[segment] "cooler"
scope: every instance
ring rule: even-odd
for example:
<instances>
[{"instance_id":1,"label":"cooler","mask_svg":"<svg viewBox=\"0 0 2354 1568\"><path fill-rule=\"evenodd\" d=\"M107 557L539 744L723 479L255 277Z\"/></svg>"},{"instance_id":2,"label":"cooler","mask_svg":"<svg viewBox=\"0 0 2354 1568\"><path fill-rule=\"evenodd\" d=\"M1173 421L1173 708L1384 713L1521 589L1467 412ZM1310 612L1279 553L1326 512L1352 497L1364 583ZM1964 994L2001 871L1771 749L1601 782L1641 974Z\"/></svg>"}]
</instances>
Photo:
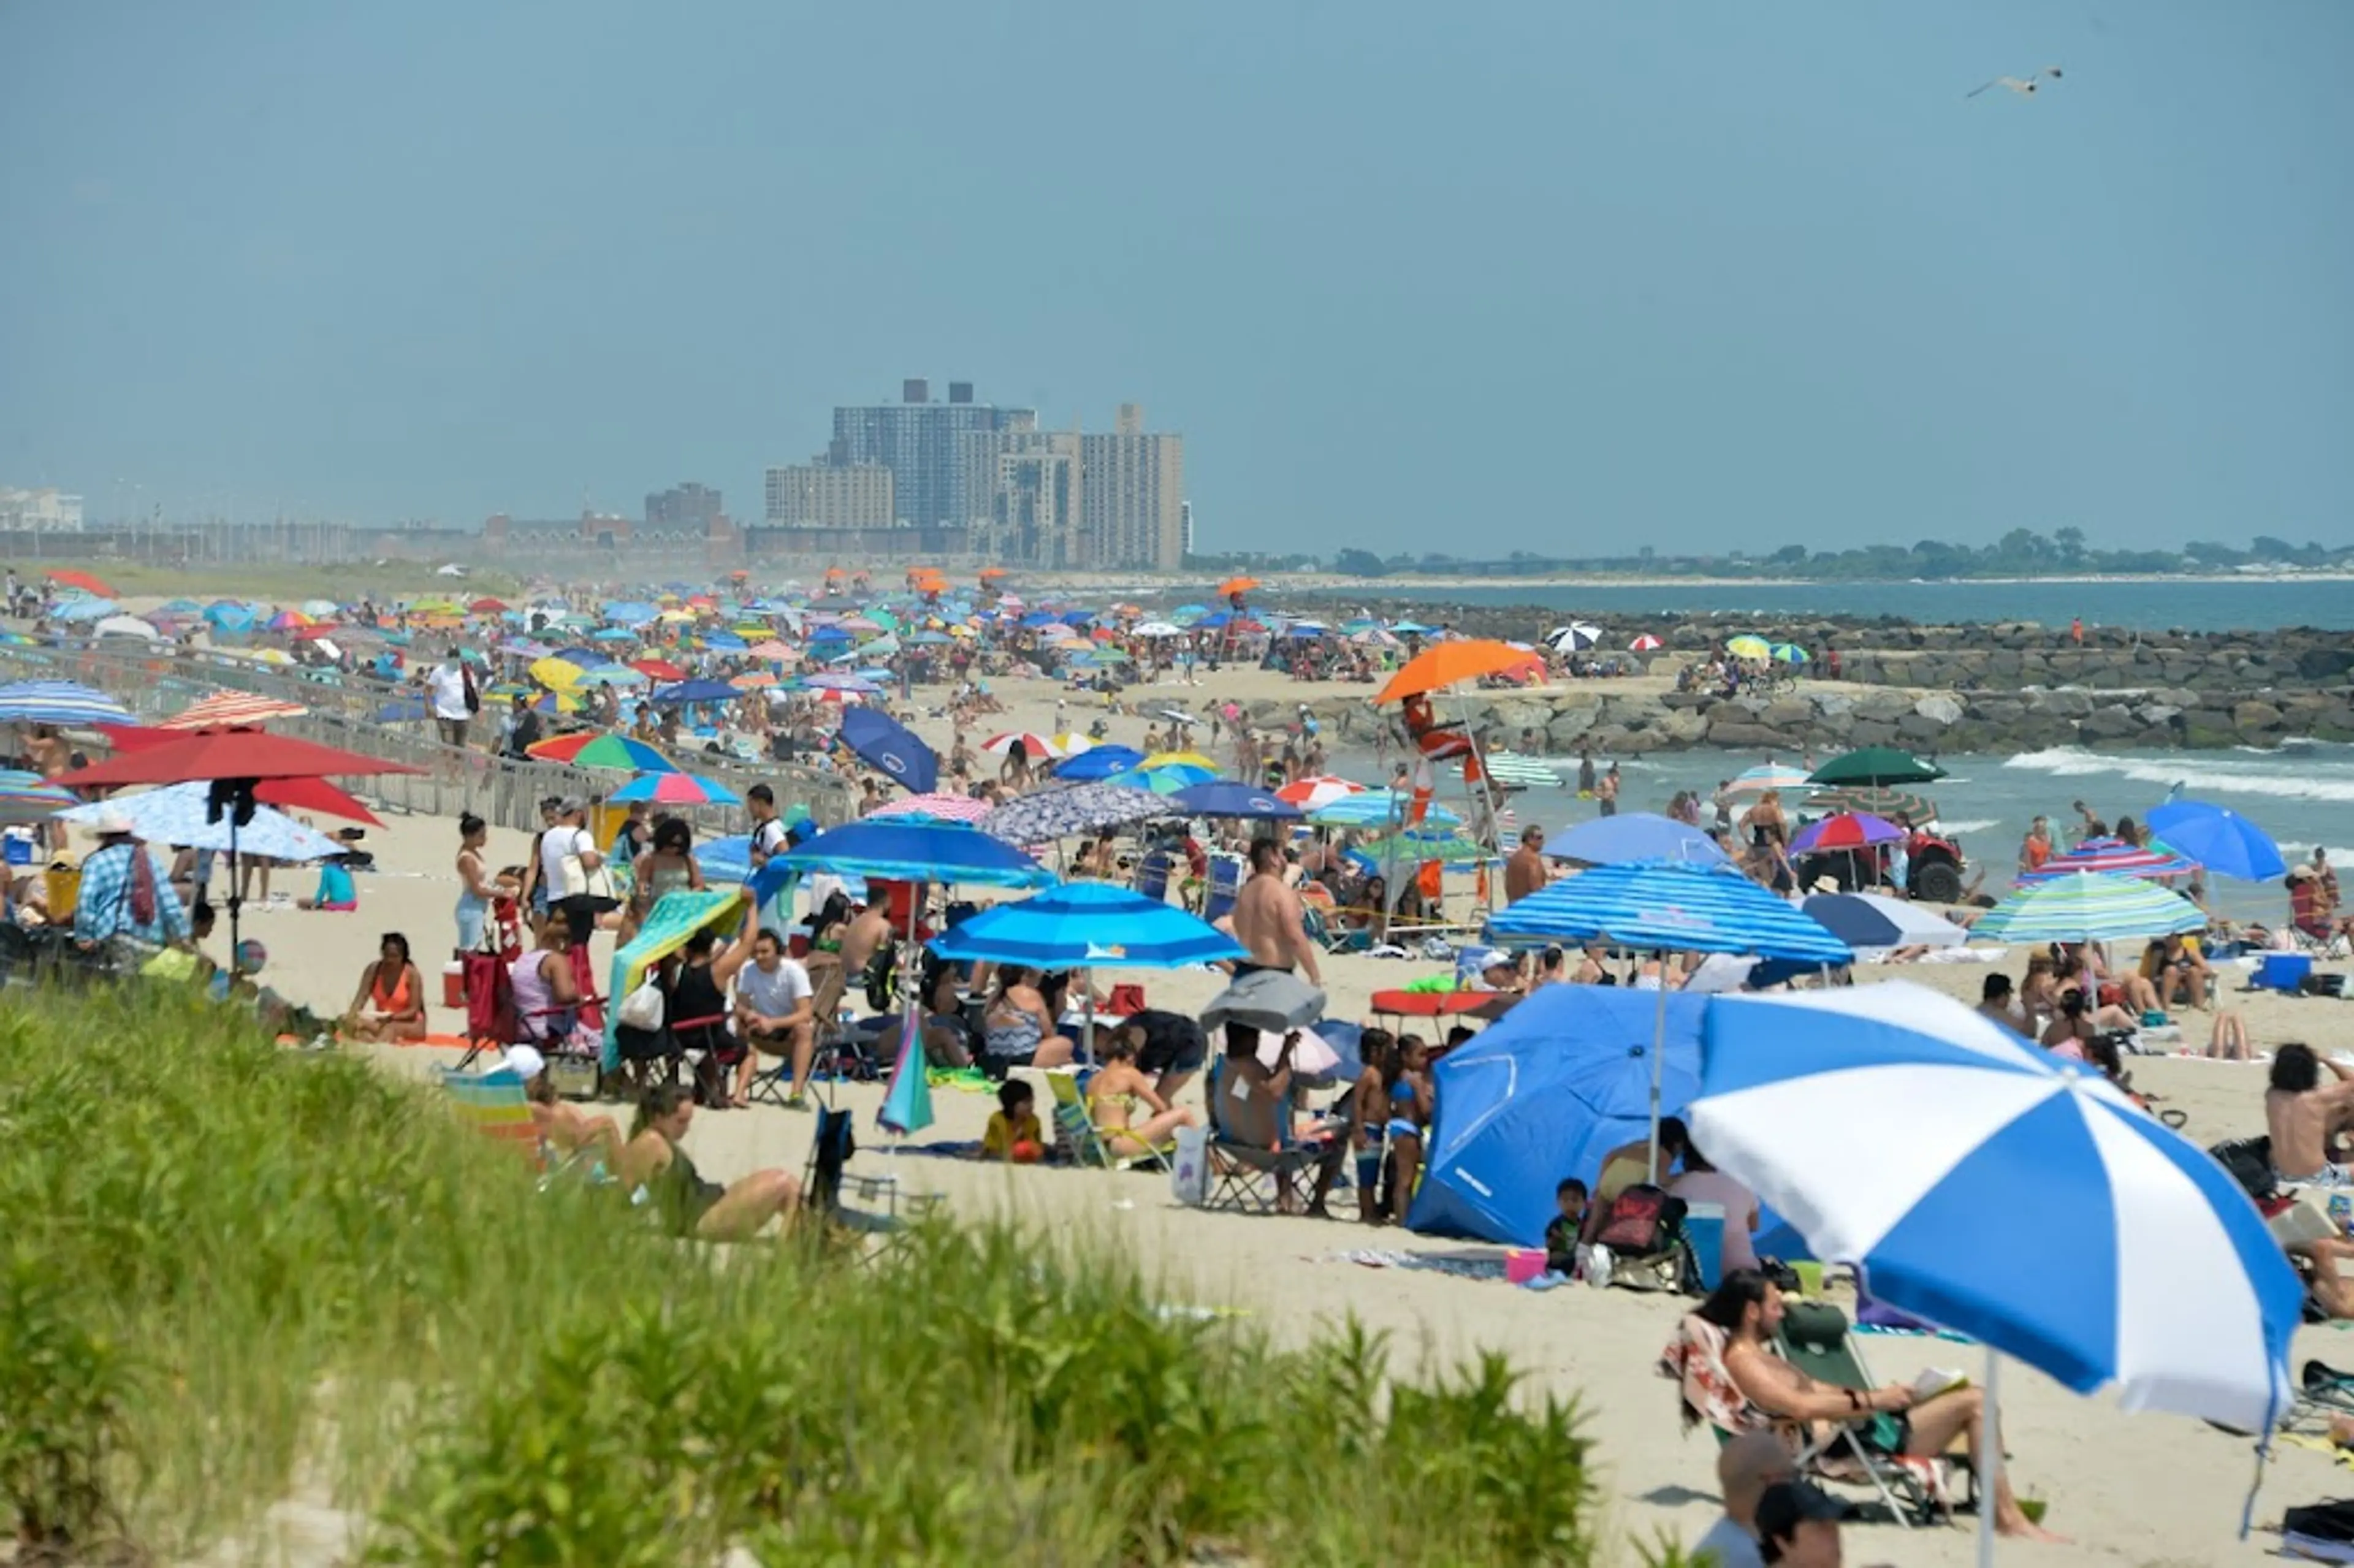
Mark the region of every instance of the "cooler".
<instances>
[{"instance_id":1,"label":"cooler","mask_svg":"<svg viewBox=\"0 0 2354 1568\"><path fill-rule=\"evenodd\" d=\"M1718 1286L1723 1271L1723 1241L1726 1217L1723 1204L1691 1202L1687 1209L1682 1226L1684 1237L1691 1247L1702 1290L1712 1291Z\"/></svg>"},{"instance_id":2,"label":"cooler","mask_svg":"<svg viewBox=\"0 0 2354 1568\"><path fill-rule=\"evenodd\" d=\"M442 965L442 1006L454 1010L464 1010L466 1003L465 971L463 961L452 960Z\"/></svg>"},{"instance_id":3,"label":"cooler","mask_svg":"<svg viewBox=\"0 0 2354 1568\"><path fill-rule=\"evenodd\" d=\"M2259 961L2253 976L2253 982L2257 988L2292 993L2298 992L2303 981L2312 973L2313 959L2307 953L2266 953Z\"/></svg>"}]
</instances>

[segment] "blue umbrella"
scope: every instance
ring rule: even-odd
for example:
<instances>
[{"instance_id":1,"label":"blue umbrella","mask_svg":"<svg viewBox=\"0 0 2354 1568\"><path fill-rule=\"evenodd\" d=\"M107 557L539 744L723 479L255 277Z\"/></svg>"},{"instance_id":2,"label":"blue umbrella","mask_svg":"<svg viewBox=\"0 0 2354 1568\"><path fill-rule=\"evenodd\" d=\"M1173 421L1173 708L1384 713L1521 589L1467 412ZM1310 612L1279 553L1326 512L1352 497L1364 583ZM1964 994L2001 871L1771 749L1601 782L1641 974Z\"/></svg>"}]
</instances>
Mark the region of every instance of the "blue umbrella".
<instances>
[{"instance_id":1,"label":"blue umbrella","mask_svg":"<svg viewBox=\"0 0 2354 1568\"><path fill-rule=\"evenodd\" d=\"M938 767L937 755L925 742L881 711L861 707L845 711L840 728L841 738L855 754L915 794L932 792L938 786Z\"/></svg>"},{"instance_id":2,"label":"blue umbrella","mask_svg":"<svg viewBox=\"0 0 2354 1568\"><path fill-rule=\"evenodd\" d=\"M743 694L725 682L699 679L692 679L656 688L650 699L659 706L718 701L732 701Z\"/></svg>"},{"instance_id":3,"label":"blue umbrella","mask_svg":"<svg viewBox=\"0 0 2354 1568\"><path fill-rule=\"evenodd\" d=\"M2243 880L2261 881L2284 875L2286 864L2272 837L2233 810L2197 800L2172 800L2151 810L2146 819L2152 832L2172 848L2212 872Z\"/></svg>"},{"instance_id":4,"label":"blue umbrella","mask_svg":"<svg viewBox=\"0 0 2354 1568\"><path fill-rule=\"evenodd\" d=\"M50 619L60 621L94 620L114 614L118 607L114 600L96 598L76 598L58 604L50 612Z\"/></svg>"},{"instance_id":5,"label":"blue umbrella","mask_svg":"<svg viewBox=\"0 0 2354 1568\"><path fill-rule=\"evenodd\" d=\"M2250 1199L2211 1157L2159 1123L2097 1073L2035 1049L1959 1002L1903 981L1764 999L1719 999L1704 1024L1702 1097L1690 1108L1695 1143L1788 1220L1822 1259L1861 1265L1874 1297L1989 1346L2025 1361L2082 1393L2115 1385L2125 1409L2167 1409L2251 1430L2267 1430L2288 1395L2286 1356L2305 1292ZM1991 1409L1981 1478L1999 1473Z\"/></svg>"},{"instance_id":6,"label":"blue umbrella","mask_svg":"<svg viewBox=\"0 0 2354 1568\"><path fill-rule=\"evenodd\" d=\"M1144 760L1144 754L1132 748L1116 745L1100 745L1055 764L1053 774L1059 779L1078 780L1100 780L1132 768Z\"/></svg>"},{"instance_id":7,"label":"blue umbrella","mask_svg":"<svg viewBox=\"0 0 2354 1568\"><path fill-rule=\"evenodd\" d=\"M212 783L201 780L155 789L80 806L57 813L58 820L88 826L112 813L125 817L140 838L154 843L221 851L232 848L232 823L228 810L207 821ZM238 853L286 861L315 860L343 853L344 846L268 805L256 805L251 821L234 828Z\"/></svg>"},{"instance_id":8,"label":"blue umbrella","mask_svg":"<svg viewBox=\"0 0 2354 1568\"><path fill-rule=\"evenodd\" d=\"M1552 885L1509 906L1490 920L1491 935L1514 941L1602 941L1657 950L1746 954L1829 966L1850 963L1852 951L1825 928L1771 892L1729 867L1707 868L1664 861L1601 867ZM1654 1051L1649 1171L1658 1173L1658 1126L1660 1114L1660 1051ZM1665 1044L1667 991L1659 991L1656 1044Z\"/></svg>"},{"instance_id":9,"label":"blue umbrella","mask_svg":"<svg viewBox=\"0 0 2354 1568\"><path fill-rule=\"evenodd\" d=\"M819 871L894 880L925 880L979 886L1034 887L1051 885L1056 880L1053 873L1013 845L967 825L911 817L854 822L823 832L772 862L801 873Z\"/></svg>"},{"instance_id":10,"label":"blue umbrella","mask_svg":"<svg viewBox=\"0 0 2354 1568\"><path fill-rule=\"evenodd\" d=\"M1645 1133L1656 1039L1655 998L1628 988L1576 985L1542 986L1475 1039L1447 1054L1435 1070L1437 1109L1426 1143L1426 1172L1407 1216L1410 1228L1528 1246L1542 1245L1546 1225L1556 1213L1555 1185L1565 1175L1596 1184L1604 1155ZM1708 999L1680 994L1669 998L1661 1079L1663 1102L1679 1114L1699 1090L1701 1026Z\"/></svg>"},{"instance_id":11,"label":"blue umbrella","mask_svg":"<svg viewBox=\"0 0 2354 1568\"><path fill-rule=\"evenodd\" d=\"M127 724L133 722L128 710L122 704L103 693L80 683L58 680L30 680L0 686L0 723L27 723L61 725L101 723Z\"/></svg>"},{"instance_id":12,"label":"blue umbrella","mask_svg":"<svg viewBox=\"0 0 2354 1568\"><path fill-rule=\"evenodd\" d=\"M1299 820L1303 814L1296 805L1278 800L1267 791L1240 781L1214 779L1179 789L1167 799L1171 804L1182 807L1186 812L1198 817L1264 820Z\"/></svg>"},{"instance_id":13,"label":"blue umbrella","mask_svg":"<svg viewBox=\"0 0 2354 1568\"><path fill-rule=\"evenodd\" d=\"M732 885L743 883L750 878L753 870L750 860L750 835L737 834L695 842L693 847L693 857L702 871L707 884Z\"/></svg>"},{"instance_id":14,"label":"blue umbrella","mask_svg":"<svg viewBox=\"0 0 2354 1568\"><path fill-rule=\"evenodd\" d=\"M1310 811L1308 820L1315 825L1335 827L1377 827L1403 823L1411 806L1408 794L1377 788L1334 799ZM1461 816L1434 802L1427 807L1422 826L1460 826Z\"/></svg>"},{"instance_id":15,"label":"blue umbrella","mask_svg":"<svg viewBox=\"0 0 2354 1568\"><path fill-rule=\"evenodd\" d=\"M1082 967L1174 968L1249 957L1235 939L1183 909L1107 884L1087 882L1059 885L1016 903L1002 904L965 921L928 944L937 954L955 961L985 960L1058 970Z\"/></svg>"},{"instance_id":16,"label":"blue umbrella","mask_svg":"<svg viewBox=\"0 0 2354 1568\"><path fill-rule=\"evenodd\" d=\"M1637 812L1588 820L1547 842L1547 854L1599 866L1649 860L1681 861L1702 865L1726 864L1726 856L1709 834L1700 829L1657 813Z\"/></svg>"}]
</instances>

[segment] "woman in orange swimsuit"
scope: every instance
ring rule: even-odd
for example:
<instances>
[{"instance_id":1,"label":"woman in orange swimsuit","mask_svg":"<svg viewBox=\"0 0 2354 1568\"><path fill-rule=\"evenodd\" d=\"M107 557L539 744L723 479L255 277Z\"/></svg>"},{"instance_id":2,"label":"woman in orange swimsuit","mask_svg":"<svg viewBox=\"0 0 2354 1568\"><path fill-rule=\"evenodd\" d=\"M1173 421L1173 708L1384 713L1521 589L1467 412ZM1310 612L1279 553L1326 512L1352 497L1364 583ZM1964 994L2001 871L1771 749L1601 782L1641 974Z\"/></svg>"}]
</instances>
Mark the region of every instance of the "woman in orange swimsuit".
<instances>
[{"instance_id":1,"label":"woman in orange swimsuit","mask_svg":"<svg viewBox=\"0 0 2354 1568\"><path fill-rule=\"evenodd\" d=\"M393 932L382 937L379 959L365 969L353 1003L343 1022L345 1033L355 1038L380 1042L422 1040L427 1033L424 984L411 959L408 940L400 933Z\"/></svg>"}]
</instances>

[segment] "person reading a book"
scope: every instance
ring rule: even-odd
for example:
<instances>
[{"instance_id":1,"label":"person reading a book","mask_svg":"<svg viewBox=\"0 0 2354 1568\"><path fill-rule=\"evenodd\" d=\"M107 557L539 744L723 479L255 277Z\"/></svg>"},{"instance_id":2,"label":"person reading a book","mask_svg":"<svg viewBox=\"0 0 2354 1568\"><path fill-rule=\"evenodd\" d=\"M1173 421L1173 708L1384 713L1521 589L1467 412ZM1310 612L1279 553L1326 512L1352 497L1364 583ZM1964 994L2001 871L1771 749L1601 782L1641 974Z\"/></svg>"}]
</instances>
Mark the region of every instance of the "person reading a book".
<instances>
[{"instance_id":1,"label":"person reading a book","mask_svg":"<svg viewBox=\"0 0 2354 1568\"><path fill-rule=\"evenodd\" d=\"M1781 1291L1756 1269L1732 1270L1693 1316L1723 1331L1723 1367L1739 1398L1739 1408L1726 1413L1738 1430L1772 1430L1788 1435L1802 1424L1827 1440L1834 1425L1849 1426L1854 1439L1890 1457L1930 1459L1944 1454L1958 1436L1967 1436L1969 1453L1980 1452L1985 1401L1981 1389L1955 1385L1947 1373L1926 1384L1891 1383L1870 1389L1840 1388L1816 1381L1781 1359L1774 1344L1786 1310ZM1994 1486L1997 1531L2033 1540L2058 1541L2035 1524L2020 1508L2005 1468ZM1887 1422L1865 1420L1882 1414L1895 1418Z\"/></svg>"}]
</instances>

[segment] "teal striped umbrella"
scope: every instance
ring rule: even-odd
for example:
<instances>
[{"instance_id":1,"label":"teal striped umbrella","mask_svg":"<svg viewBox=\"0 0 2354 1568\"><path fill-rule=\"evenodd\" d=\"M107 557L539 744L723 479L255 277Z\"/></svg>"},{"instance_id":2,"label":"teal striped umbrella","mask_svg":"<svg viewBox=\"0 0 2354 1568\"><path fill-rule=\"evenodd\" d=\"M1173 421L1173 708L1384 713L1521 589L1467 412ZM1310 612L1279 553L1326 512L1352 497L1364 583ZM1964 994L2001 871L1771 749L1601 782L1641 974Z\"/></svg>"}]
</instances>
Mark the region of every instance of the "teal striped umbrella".
<instances>
[{"instance_id":1,"label":"teal striped umbrella","mask_svg":"<svg viewBox=\"0 0 2354 1568\"><path fill-rule=\"evenodd\" d=\"M1539 758L1499 749L1488 754L1483 764L1486 774L1496 782L1510 786L1542 788L1560 788L1564 781L1561 772L1553 766Z\"/></svg>"},{"instance_id":2,"label":"teal striped umbrella","mask_svg":"<svg viewBox=\"0 0 2354 1568\"><path fill-rule=\"evenodd\" d=\"M82 804L80 798L66 789L51 783L37 774L23 770L0 770L0 824L14 825L46 821L58 811Z\"/></svg>"},{"instance_id":3,"label":"teal striped umbrella","mask_svg":"<svg viewBox=\"0 0 2354 1568\"><path fill-rule=\"evenodd\" d=\"M2207 916L2186 898L2152 883L2112 873L2080 872L2020 887L1972 926L1971 935L2022 942L2049 941L2076 942L2121 941L2203 929Z\"/></svg>"}]
</instances>

